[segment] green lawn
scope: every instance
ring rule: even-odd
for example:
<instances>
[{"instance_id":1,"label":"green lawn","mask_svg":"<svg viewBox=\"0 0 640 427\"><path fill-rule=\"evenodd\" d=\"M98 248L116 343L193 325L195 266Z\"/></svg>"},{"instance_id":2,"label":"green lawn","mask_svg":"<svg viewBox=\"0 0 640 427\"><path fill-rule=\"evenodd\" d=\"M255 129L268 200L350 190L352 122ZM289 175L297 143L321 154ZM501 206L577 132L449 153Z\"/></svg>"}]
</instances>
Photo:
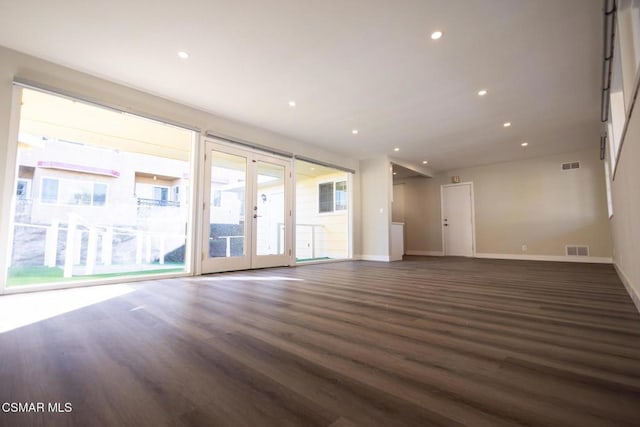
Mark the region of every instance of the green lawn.
<instances>
[{"instance_id":1,"label":"green lawn","mask_svg":"<svg viewBox=\"0 0 640 427\"><path fill-rule=\"evenodd\" d=\"M318 257L314 258L296 258L296 262L305 262L312 261L325 260L332 259L329 257Z\"/></svg>"},{"instance_id":2,"label":"green lawn","mask_svg":"<svg viewBox=\"0 0 640 427\"><path fill-rule=\"evenodd\" d=\"M96 279L118 277L123 277L180 272L184 271L184 265L175 263L175 268L165 268L136 271L99 274L89 275L75 276L68 278L63 278L63 269L58 267L46 267L42 266L32 267L13 267L9 268L7 283L8 287L42 284L84 281Z\"/></svg>"}]
</instances>

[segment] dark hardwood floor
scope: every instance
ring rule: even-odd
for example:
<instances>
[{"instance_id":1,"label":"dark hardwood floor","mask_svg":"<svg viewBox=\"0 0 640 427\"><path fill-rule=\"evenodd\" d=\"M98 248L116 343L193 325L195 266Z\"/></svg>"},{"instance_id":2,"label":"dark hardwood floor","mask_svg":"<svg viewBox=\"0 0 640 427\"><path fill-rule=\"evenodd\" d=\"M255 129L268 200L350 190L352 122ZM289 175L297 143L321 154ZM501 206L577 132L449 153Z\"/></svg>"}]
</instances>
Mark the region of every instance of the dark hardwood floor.
<instances>
[{"instance_id":1,"label":"dark hardwood floor","mask_svg":"<svg viewBox=\"0 0 640 427\"><path fill-rule=\"evenodd\" d=\"M437 425L640 426L640 317L611 265L534 262L452 258L411 257L396 263L350 262L242 272L133 284L131 293L0 334L0 402L70 402L71 413L0 413L1 426L422 426ZM29 310L28 297L18 299Z\"/></svg>"}]
</instances>

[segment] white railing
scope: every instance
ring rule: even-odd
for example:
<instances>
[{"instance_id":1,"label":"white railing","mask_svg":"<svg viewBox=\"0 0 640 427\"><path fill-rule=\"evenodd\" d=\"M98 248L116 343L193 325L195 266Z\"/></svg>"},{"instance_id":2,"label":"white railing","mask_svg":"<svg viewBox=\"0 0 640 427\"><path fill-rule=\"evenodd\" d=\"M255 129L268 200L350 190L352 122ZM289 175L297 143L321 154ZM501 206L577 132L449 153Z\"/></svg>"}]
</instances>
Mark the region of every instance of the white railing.
<instances>
[{"instance_id":1,"label":"white railing","mask_svg":"<svg viewBox=\"0 0 640 427\"><path fill-rule=\"evenodd\" d=\"M296 224L296 249L300 242L299 240L301 235L303 235L302 230L306 229L310 229L311 239L310 244L311 254L310 258L316 258L317 245L318 237L324 229L324 225L320 224ZM279 222L278 245L278 249L280 249L281 241L284 237L284 224Z\"/></svg>"},{"instance_id":2,"label":"white railing","mask_svg":"<svg viewBox=\"0 0 640 427\"><path fill-rule=\"evenodd\" d=\"M84 233L88 233L86 252L85 274L90 275L94 273L98 258L98 241L101 237L102 244L100 252L101 265L109 266L113 264L113 241L114 235L135 237L136 241L135 264L152 263L152 250L157 249L159 264L164 265L165 261L166 244L168 239L184 239L185 235L144 231L131 228L121 228L110 226L95 226L91 225L76 214L72 213L68 215L68 221L66 225L60 225L59 221L54 221L49 225L39 225L14 222L14 227L45 229L44 260L44 267L56 267L58 254L58 240L60 231L66 231L65 256L63 274L65 278L73 276L73 267L78 265L75 261L82 250L82 238Z\"/></svg>"},{"instance_id":3,"label":"white railing","mask_svg":"<svg viewBox=\"0 0 640 427\"><path fill-rule=\"evenodd\" d=\"M233 238L237 238L244 239L244 235L235 235L233 236L225 236L209 237L210 242L211 241L219 239L224 239L226 240L225 245L225 256L230 258L231 254L231 239Z\"/></svg>"}]
</instances>

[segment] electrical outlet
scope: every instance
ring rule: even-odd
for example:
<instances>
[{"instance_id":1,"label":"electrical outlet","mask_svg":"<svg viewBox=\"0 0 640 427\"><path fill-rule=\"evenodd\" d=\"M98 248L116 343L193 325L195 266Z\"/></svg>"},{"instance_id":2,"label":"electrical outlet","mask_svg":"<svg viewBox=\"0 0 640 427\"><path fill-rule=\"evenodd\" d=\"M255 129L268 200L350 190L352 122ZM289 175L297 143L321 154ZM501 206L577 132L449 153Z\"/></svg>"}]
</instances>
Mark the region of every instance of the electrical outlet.
<instances>
[{"instance_id":1,"label":"electrical outlet","mask_svg":"<svg viewBox=\"0 0 640 427\"><path fill-rule=\"evenodd\" d=\"M528 246L525 244L523 245L522 246L522 251L525 252L528 250Z\"/></svg>"}]
</instances>

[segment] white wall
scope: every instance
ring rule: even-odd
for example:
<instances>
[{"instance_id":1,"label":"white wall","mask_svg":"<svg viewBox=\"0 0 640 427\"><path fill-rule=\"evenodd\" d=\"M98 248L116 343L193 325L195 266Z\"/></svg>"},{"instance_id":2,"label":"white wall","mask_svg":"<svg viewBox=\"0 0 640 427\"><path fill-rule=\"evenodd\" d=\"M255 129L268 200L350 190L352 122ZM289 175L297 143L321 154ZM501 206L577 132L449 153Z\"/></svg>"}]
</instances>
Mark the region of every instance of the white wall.
<instances>
[{"instance_id":1,"label":"white wall","mask_svg":"<svg viewBox=\"0 0 640 427\"><path fill-rule=\"evenodd\" d=\"M360 161L361 211L362 246L360 254L362 259L371 260L388 261L390 256L390 231L391 213L390 194L392 190L390 163L387 157L369 159Z\"/></svg>"},{"instance_id":2,"label":"white wall","mask_svg":"<svg viewBox=\"0 0 640 427\"><path fill-rule=\"evenodd\" d=\"M404 182L399 184L394 184L393 187L392 217L392 222L405 222L405 186Z\"/></svg>"},{"instance_id":3,"label":"white wall","mask_svg":"<svg viewBox=\"0 0 640 427\"><path fill-rule=\"evenodd\" d=\"M0 46L0 161L2 177L0 183L0 223L0 230L7 230L10 212L5 207L9 205L14 191L14 175L12 146L9 142L12 106L12 83L14 78L20 78L63 91L63 92L113 106L125 111L156 117L229 136L305 156L351 169L357 170L359 165L357 161L325 150L317 146L303 143L269 131L218 116L71 69L5 48ZM360 253L359 210L359 184L354 186L355 196L354 215L356 219L354 233L354 253ZM0 235L0 242L8 241L8 235Z\"/></svg>"},{"instance_id":4,"label":"white wall","mask_svg":"<svg viewBox=\"0 0 640 427\"><path fill-rule=\"evenodd\" d=\"M452 175L459 175L461 182L473 181L475 197L476 253L480 256L556 257L564 257L565 245L589 245L593 261L610 261L612 250L607 214L603 163L599 159L598 148L524 160L450 171L429 179L406 180L406 206L405 221L409 232L407 238L407 252L429 254L442 252L440 185L449 183ZM569 171L561 171L561 163L579 161L582 168ZM523 252L522 245L527 245L527 250Z\"/></svg>"}]
</instances>

